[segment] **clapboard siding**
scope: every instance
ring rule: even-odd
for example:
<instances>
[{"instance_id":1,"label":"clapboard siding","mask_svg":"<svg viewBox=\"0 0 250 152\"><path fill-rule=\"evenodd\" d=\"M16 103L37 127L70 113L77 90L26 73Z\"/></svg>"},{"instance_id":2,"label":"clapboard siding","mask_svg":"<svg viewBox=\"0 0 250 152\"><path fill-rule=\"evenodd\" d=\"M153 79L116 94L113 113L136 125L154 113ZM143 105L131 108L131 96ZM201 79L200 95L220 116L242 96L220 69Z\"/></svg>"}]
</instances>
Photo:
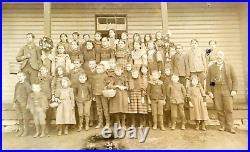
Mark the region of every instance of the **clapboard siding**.
<instances>
[{"instance_id":1,"label":"clapboard siding","mask_svg":"<svg viewBox=\"0 0 250 152\"><path fill-rule=\"evenodd\" d=\"M154 33L157 31L161 31L162 29L161 11L159 3L132 3L134 4L128 3L109 3L108 5L104 5L93 3L73 3L67 5L63 3L52 3L52 37L57 43L59 40L59 35L63 32L67 34L71 37L71 33L78 30L82 34L87 33L93 36L95 32L95 14L127 14L127 24L129 36L131 38L133 33L138 32L142 34L148 33Z\"/></svg>"},{"instance_id":2,"label":"clapboard siding","mask_svg":"<svg viewBox=\"0 0 250 152\"><path fill-rule=\"evenodd\" d=\"M19 50L26 42L26 33L30 32L34 33L37 38L35 42L37 45L39 38L43 36L43 3L25 3L24 6L23 3L3 3L2 18L2 59L3 57L2 64L2 79L3 83L2 90L2 98L3 102L12 102L14 90L14 86L17 81L16 76L9 74L9 62L15 62L15 58Z\"/></svg>"},{"instance_id":3,"label":"clapboard siding","mask_svg":"<svg viewBox=\"0 0 250 152\"><path fill-rule=\"evenodd\" d=\"M244 57L241 42L242 43L240 29L241 27L239 9L237 3L213 3L212 7L208 8L205 3L168 3L168 25L173 35L171 39L176 43L180 43L184 46L185 50L189 49L190 41L193 38L198 38L201 47L204 51L208 46L208 40L213 39L218 42L218 47L226 53L227 58L234 66L238 75L239 85L239 94L238 99L244 99L247 93L247 82L244 77L248 75L244 69L243 61ZM95 32L95 14L126 14L129 37L131 39L133 33L138 32L143 36L146 33L154 33L158 31L162 31L162 21L160 3L107 3L83 3L51 3L51 36L55 44L59 42L59 36L62 32L68 34L70 41L72 32L77 31L81 34L87 33L93 36ZM17 81L15 76L8 74L9 70L9 62L13 62L19 49L26 43L25 34L32 31L36 36L36 44L38 44L38 40L43 36L44 32L43 3L15 3L4 3L2 12L3 16L2 21L2 50L3 48L2 56L4 60L2 64L3 74L3 102L11 102L13 97L14 85Z\"/></svg>"},{"instance_id":4,"label":"clapboard siding","mask_svg":"<svg viewBox=\"0 0 250 152\"><path fill-rule=\"evenodd\" d=\"M212 3L212 6L208 8L206 3L168 3L168 21L169 28L173 34L172 39L174 42L182 44L187 51L190 47L190 40L194 38L198 39L200 48L204 50L208 47L208 40L216 40L219 49L225 52L227 60L231 62L234 67L238 77L239 85L239 92L238 99L244 99L246 94L247 86L244 80L245 70L244 72L243 57L243 51L241 46L240 31L240 19L238 5L233 3L222 4L220 3Z\"/></svg>"}]
</instances>

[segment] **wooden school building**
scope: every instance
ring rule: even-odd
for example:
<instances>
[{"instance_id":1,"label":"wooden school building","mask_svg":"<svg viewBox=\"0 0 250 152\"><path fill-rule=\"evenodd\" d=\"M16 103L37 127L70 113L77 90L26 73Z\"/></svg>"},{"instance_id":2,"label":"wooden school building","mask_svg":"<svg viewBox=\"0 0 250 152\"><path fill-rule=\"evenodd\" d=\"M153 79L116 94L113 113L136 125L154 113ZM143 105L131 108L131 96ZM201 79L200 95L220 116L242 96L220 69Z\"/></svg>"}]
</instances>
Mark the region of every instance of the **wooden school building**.
<instances>
[{"instance_id":1,"label":"wooden school building","mask_svg":"<svg viewBox=\"0 0 250 152\"><path fill-rule=\"evenodd\" d=\"M164 2L160 3L49 3L2 3L2 101L3 105L10 105L7 103L12 103L14 91L14 87L17 80L16 76L11 73L13 66L17 62L15 58L19 50L26 42L26 34L30 32L34 33L36 37L35 41L37 45L40 38L45 35L51 37L56 45L59 40L59 36L62 32L68 34L69 40L71 40L71 35L74 31L78 31L81 35L87 32L92 38L96 31L100 31L105 35L109 28L113 28L120 32L126 31L131 39L133 33L138 32L143 36L147 33L154 33L158 31L165 33L170 30L172 34L171 40L175 43L182 44L185 50L190 49L190 40L194 38L198 39L200 47L204 50L209 48L208 41L213 40L217 41L217 47L221 50L225 52L226 58L234 67L238 76L239 86L238 95L236 98L236 103L247 103L248 87L248 45L247 41L248 37L247 31L248 25L248 10L247 3L168 3ZM10 110L3 107L5 111L2 119L12 119Z\"/></svg>"}]
</instances>

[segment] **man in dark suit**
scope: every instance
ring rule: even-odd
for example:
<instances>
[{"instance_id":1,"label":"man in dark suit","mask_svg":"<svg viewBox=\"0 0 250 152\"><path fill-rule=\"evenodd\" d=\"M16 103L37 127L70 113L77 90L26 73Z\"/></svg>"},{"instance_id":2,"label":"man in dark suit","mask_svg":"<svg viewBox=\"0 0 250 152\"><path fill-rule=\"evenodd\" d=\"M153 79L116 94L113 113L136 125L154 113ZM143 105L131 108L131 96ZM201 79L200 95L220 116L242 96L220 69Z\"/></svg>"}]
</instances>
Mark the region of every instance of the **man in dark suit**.
<instances>
[{"instance_id":1,"label":"man in dark suit","mask_svg":"<svg viewBox=\"0 0 250 152\"><path fill-rule=\"evenodd\" d=\"M25 73L28 77L28 81L29 80L31 84L32 83L36 81L38 75L39 67L40 66L42 62L41 61L41 51L39 47L35 45L34 40L35 37L33 33L28 33L27 35L26 33L27 44L22 47L18 54L16 58L17 62L22 62L21 65L21 71Z\"/></svg>"},{"instance_id":2,"label":"man in dark suit","mask_svg":"<svg viewBox=\"0 0 250 152\"><path fill-rule=\"evenodd\" d=\"M215 105L217 112L219 121L221 126L220 126L219 130L222 131L228 131L231 133L235 134L235 131L233 125L233 119L232 115L233 109L233 97L236 95L238 82L233 68L230 64L224 61L224 53L220 51L216 53L216 62L210 66L208 70L207 81L207 91L210 97L215 99Z\"/></svg>"}]
</instances>

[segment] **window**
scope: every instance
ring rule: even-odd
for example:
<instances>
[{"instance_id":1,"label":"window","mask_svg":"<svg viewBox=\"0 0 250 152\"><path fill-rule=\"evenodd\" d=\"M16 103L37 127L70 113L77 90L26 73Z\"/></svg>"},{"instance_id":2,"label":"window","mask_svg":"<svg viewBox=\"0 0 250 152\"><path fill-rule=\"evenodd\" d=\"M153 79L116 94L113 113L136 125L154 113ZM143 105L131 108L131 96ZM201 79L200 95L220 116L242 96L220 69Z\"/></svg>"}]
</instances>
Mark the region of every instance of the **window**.
<instances>
[{"instance_id":1,"label":"window","mask_svg":"<svg viewBox=\"0 0 250 152\"><path fill-rule=\"evenodd\" d=\"M120 15L96 15L96 31L102 33L102 36L108 36L108 30L111 29L115 29L117 35L117 39L118 37L119 39L122 32L127 32L127 19L126 15L122 15L118 14Z\"/></svg>"}]
</instances>

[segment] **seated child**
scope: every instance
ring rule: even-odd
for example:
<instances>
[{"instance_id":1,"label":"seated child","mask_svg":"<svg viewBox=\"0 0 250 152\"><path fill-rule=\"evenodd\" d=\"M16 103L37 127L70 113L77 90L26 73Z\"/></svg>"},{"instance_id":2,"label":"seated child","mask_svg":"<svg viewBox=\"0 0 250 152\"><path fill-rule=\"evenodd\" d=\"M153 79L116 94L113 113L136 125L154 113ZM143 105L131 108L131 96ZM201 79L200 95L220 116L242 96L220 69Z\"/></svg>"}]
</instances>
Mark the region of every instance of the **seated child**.
<instances>
[{"instance_id":1,"label":"seated child","mask_svg":"<svg viewBox=\"0 0 250 152\"><path fill-rule=\"evenodd\" d=\"M79 82L76 93L77 91L76 101L78 109L79 121L79 126L77 131L80 132L82 130L83 120L84 119L83 116L85 116L85 130L89 130L89 123L90 111L92 99L92 89L90 84L87 80L87 77L85 73L81 73L79 76Z\"/></svg>"},{"instance_id":2,"label":"seated child","mask_svg":"<svg viewBox=\"0 0 250 152\"><path fill-rule=\"evenodd\" d=\"M184 99L186 96L186 92L185 88L182 84L177 81L179 81L179 77L175 75L174 74L171 78L172 82L168 87L167 91L170 99L171 113L171 119L172 123L171 130L175 130L176 126L177 116L178 118L178 112L179 112L181 119L181 124L182 122L181 129L184 130L185 130L185 124L186 118L185 120L184 105Z\"/></svg>"},{"instance_id":3,"label":"seated child","mask_svg":"<svg viewBox=\"0 0 250 152\"><path fill-rule=\"evenodd\" d=\"M41 89L40 84L38 84L34 83L33 85L32 83L32 93L29 95L27 103L27 110L28 108L33 116L34 124L35 122L36 133L33 137L35 138L39 136L40 134L40 138L41 138L45 136L46 122L45 120L46 116L46 111L48 108L48 101L45 94L42 91L41 93Z\"/></svg>"},{"instance_id":4,"label":"seated child","mask_svg":"<svg viewBox=\"0 0 250 152\"><path fill-rule=\"evenodd\" d=\"M19 128L17 136L26 136L28 133L28 123L29 121L27 109L26 110L28 96L30 93L31 92L30 85L26 80L26 76L25 73L21 72L18 72L17 75L18 82L17 83L15 86L14 101L14 106L16 110L17 115L19 123L18 130Z\"/></svg>"}]
</instances>

